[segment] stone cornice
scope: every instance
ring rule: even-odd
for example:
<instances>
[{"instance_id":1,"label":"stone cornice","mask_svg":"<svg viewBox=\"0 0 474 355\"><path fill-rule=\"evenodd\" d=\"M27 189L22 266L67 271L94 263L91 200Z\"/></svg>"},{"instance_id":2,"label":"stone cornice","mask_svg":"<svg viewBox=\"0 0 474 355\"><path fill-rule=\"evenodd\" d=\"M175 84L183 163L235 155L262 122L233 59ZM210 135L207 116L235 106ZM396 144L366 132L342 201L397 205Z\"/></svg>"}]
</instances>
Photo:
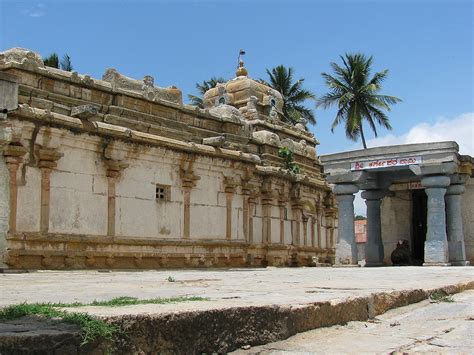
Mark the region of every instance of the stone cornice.
<instances>
[{"instance_id":1,"label":"stone cornice","mask_svg":"<svg viewBox=\"0 0 474 355\"><path fill-rule=\"evenodd\" d=\"M36 108L24 104L19 106L18 110L11 114L12 118L18 117L36 122L40 122L46 126L55 126L94 135L110 137L121 140L149 145L162 146L185 152L191 152L203 155L214 156L256 164L260 162L259 156L239 151L217 148L211 146L186 142L138 131L115 125L99 122L90 122L94 130L86 128L83 122L79 119L45 110Z\"/></svg>"},{"instance_id":2,"label":"stone cornice","mask_svg":"<svg viewBox=\"0 0 474 355\"><path fill-rule=\"evenodd\" d=\"M172 108L181 112L216 121L222 121L222 119L210 114L208 109L201 109L191 105L181 103L177 103L157 98L151 100L139 93L119 88L113 88L110 82L92 78L88 75L83 75L76 72L70 72L48 67L38 67L28 63L22 64L15 62L9 62L0 66L0 71L12 69L20 70L36 74L56 80L66 82L72 85L76 85L90 89L94 89L106 92L112 95L120 94ZM283 122L274 123L261 120L257 120L255 124L275 130L296 138L304 139L316 145L320 143L309 133L294 130L288 125ZM31 89L40 90L37 87Z\"/></svg>"}]
</instances>

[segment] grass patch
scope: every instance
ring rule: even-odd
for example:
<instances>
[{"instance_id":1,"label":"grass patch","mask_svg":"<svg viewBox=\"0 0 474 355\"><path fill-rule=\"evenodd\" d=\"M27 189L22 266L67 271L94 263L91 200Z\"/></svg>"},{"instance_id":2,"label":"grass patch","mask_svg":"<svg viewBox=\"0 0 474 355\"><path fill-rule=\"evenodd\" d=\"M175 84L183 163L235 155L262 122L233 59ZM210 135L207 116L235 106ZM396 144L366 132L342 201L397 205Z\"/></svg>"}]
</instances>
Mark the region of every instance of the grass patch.
<instances>
[{"instance_id":1,"label":"grass patch","mask_svg":"<svg viewBox=\"0 0 474 355\"><path fill-rule=\"evenodd\" d=\"M141 300L134 297L130 297L124 296L120 297L114 298L108 301L94 301L87 305L96 306L106 306L113 307L130 305L147 304L165 304L185 302L194 301L205 301L209 300L208 298L198 297L181 297L163 298L145 299Z\"/></svg>"},{"instance_id":2,"label":"grass patch","mask_svg":"<svg viewBox=\"0 0 474 355\"><path fill-rule=\"evenodd\" d=\"M51 304L46 304L36 303L32 304L22 303L24 304L12 305L4 308L0 310L0 320L11 320L23 317L29 315L38 315L46 318L78 325L81 329L82 341L81 346L86 344L98 338L110 339L121 330L119 327L108 323L102 320L94 318L86 313L68 313L58 309Z\"/></svg>"},{"instance_id":3,"label":"grass patch","mask_svg":"<svg viewBox=\"0 0 474 355\"><path fill-rule=\"evenodd\" d=\"M455 302L453 298L449 295L444 292L440 291L434 291L430 296L430 300L434 301L435 302L444 302L451 303Z\"/></svg>"},{"instance_id":4,"label":"grass patch","mask_svg":"<svg viewBox=\"0 0 474 355\"><path fill-rule=\"evenodd\" d=\"M210 299L201 297L181 297L163 298L145 299L141 300L134 297L122 296L106 301L94 301L90 303L81 303L77 302L71 303L24 303L10 306L0 309L0 321L14 320L29 315L34 315L78 325L81 329L82 341L81 345L84 345L98 338L111 339L116 335L123 331L117 326L106 322L100 319L97 319L86 313L74 312L67 312L57 308L66 308L92 306L99 306L116 307L129 305L148 304L166 304L193 301L205 301Z\"/></svg>"}]
</instances>

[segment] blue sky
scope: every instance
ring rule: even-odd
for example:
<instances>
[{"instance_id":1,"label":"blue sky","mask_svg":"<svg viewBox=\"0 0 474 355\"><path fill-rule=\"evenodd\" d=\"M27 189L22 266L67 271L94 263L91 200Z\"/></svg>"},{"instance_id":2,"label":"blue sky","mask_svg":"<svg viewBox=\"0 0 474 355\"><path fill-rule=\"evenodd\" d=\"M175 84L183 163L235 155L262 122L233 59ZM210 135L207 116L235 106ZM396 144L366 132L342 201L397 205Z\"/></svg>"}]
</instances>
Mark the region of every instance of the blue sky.
<instances>
[{"instance_id":1,"label":"blue sky","mask_svg":"<svg viewBox=\"0 0 474 355\"><path fill-rule=\"evenodd\" d=\"M341 53L359 51L375 57L374 70L390 69L384 92L404 99L390 113L393 132L380 130L381 139L369 141L371 145L411 142L418 140L457 140L465 153L473 155L473 2L469 0L335 1L184 1L12 1L0 0L0 50L20 46L39 52L44 56L52 52L70 55L75 70L100 79L106 68L114 67L125 75L141 79L145 75L153 75L158 86L177 85L185 95L195 93L194 84L214 76L233 77L239 48L246 49L245 63L252 78L266 77L265 69L281 64L293 67L297 77L304 77L306 87L320 96L326 89L319 73L329 70L329 62L338 60ZM345 138L342 127L331 133L330 127L334 114L333 110L316 110L318 124L311 128L321 143L317 152L327 153L360 147Z\"/></svg>"}]
</instances>

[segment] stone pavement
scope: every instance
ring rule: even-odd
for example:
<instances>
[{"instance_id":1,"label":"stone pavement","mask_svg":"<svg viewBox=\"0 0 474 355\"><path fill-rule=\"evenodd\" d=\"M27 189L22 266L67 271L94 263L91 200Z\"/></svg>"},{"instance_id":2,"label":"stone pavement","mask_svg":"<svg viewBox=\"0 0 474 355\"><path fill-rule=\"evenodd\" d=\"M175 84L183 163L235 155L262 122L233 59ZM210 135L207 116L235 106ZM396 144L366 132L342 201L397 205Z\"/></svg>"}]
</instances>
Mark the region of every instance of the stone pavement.
<instances>
[{"instance_id":1,"label":"stone pavement","mask_svg":"<svg viewBox=\"0 0 474 355\"><path fill-rule=\"evenodd\" d=\"M193 310L242 306L281 305L294 305L328 301L339 301L352 297L368 296L372 293L398 291L414 289L432 289L464 282L474 281L474 267L396 267L374 268L269 268L255 269L221 269L181 270L113 272L81 271L41 271L29 273L9 274L0 274L0 306L25 302L89 302L95 300L107 300L121 296L137 297L141 299L160 297L193 296L209 297L213 302L194 302L160 305L139 305L116 308L98 307L80 308L95 314L107 316L111 315ZM170 276L176 281L167 281Z\"/></svg>"},{"instance_id":2,"label":"stone pavement","mask_svg":"<svg viewBox=\"0 0 474 355\"><path fill-rule=\"evenodd\" d=\"M145 353L182 354L225 353L247 345L254 346L274 342L310 330L355 321L366 321L391 309L426 300L434 290L455 293L474 288L474 267L398 267L370 268L280 268L209 270L173 270L134 272L55 271L12 274L0 274L0 306L24 302L89 302L95 300L107 300L121 296L130 296L142 299L161 297L194 296L208 297L210 301L198 301L169 304L147 304L117 307L89 307L67 308L68 311L86 312L105 319L126 330L127 339L118 340L113 344L122 352L124 344L136 354ZM23 323L16 325L12 322L4 325L10 330L4 333L0 329L0 349L10 350L26 344L35 344L36 350L40 340L51 334L49 330L39 334L35 324ZM62 334L56 343L76 349L81 348L74 333ZM51 345L42 343L45 349L50 349Z\"/></svg>"},{"instance_id":3,"label":"stone pavement","mask_svg":"<svg viewBox=\"0 0 474 355\"><path fill-rule=\"evenodd\" d=\"M419 353L469 354L474 352L474 291L470 290L453 296L454 303L422 301L422 302L392 310L367 322L351 322L346 325L317 329L298 334L285 340L256 347L246 350L239 350L232 353L236 355L271 354L326 354L331 353L344 354L348 353L359 354Z\"/></svg>"}]
</instances>

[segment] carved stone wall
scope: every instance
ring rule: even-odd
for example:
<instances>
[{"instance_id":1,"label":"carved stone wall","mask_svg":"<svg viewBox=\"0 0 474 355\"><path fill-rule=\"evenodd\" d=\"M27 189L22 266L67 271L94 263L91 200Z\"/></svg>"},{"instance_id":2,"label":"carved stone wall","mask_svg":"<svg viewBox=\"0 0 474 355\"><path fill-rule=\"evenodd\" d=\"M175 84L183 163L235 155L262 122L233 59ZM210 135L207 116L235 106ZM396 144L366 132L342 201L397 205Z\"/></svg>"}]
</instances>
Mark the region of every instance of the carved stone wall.
<instances>
[{"instance_id":1,"label":"carved stone wall","mask_svg":"<svg viewBox=\"0 0 474 355\"><path fill-rule=\"evenodd\" d=\"M0 248L4 265L13 268L73 269L78 268L141 268L284 265L312 265L330 263L333 259L333 244L327 237L334 234L334 221L330 212L332 207L319 203L331 191L323 177L314 147L318 142L306 130L277 123L260 108L256 117L247 116L252 112L251 99L246 111L227 104L218 104L209 109L203 110L183 104L181 92L175 88L159 88L148 75L142 81L129 78L113 70L107 70L102 80L45 67L36 53L22 49L13 49L0 54L0 73L15 74L18 78L16 101L0 128L0 138L14 131L16 139L8 138L0 148ZM301 165L301 174L295 174L285 170L277 151L284 145L294 150L295 162ZM245 99L244 90L238 94L240 102Z\"/></svg>"}]
</instances>

